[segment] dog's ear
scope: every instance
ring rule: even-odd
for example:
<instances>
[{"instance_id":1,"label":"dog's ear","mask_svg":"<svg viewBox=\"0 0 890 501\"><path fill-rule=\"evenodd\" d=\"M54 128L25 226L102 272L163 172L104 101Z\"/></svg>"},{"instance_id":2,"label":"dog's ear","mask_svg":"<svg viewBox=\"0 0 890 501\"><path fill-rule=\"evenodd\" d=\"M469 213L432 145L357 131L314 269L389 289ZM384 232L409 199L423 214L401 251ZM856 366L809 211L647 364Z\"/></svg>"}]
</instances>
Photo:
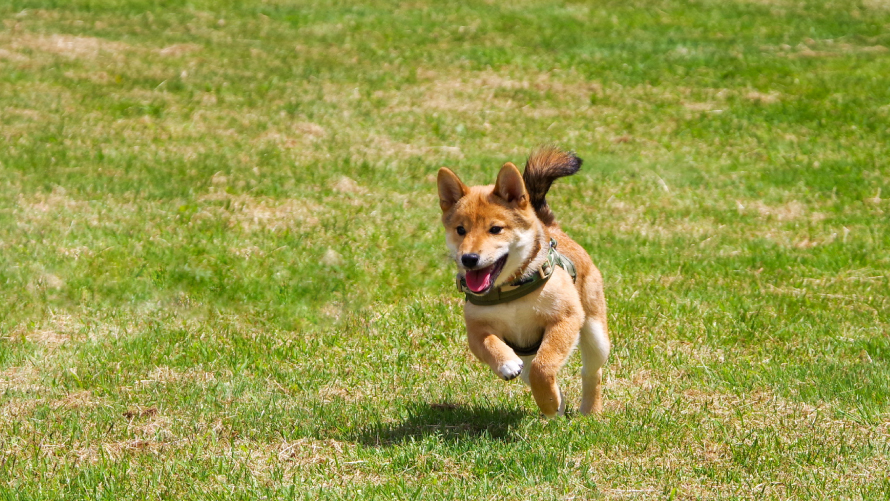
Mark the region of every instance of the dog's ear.
<instances>
[{"instance_id":1,"label":"dog's ear","mask_svg":"<svg viewBox=\"0 0 890 501\"><path fill-rule=\"evenodd\" d=\"M446 167L442 167L438 172L437 183L440 202L440 206L443 212L446 212L452 208L454 204L469 192L469 188L458 178L456 174Z\"/></svg>"},{"instance_id":2,"label":"dog's ear","mask_svg":"<svg viewBox=\"0 0 890 501\"><path fill-rule=\"evenodd\" d=\"M512 162L507 162L502 167L498 175L493 193L509 203L515 203L518 207L523 208L528 204L528 197L524 182L518 169Z\"/></svg>"}]
</instances>

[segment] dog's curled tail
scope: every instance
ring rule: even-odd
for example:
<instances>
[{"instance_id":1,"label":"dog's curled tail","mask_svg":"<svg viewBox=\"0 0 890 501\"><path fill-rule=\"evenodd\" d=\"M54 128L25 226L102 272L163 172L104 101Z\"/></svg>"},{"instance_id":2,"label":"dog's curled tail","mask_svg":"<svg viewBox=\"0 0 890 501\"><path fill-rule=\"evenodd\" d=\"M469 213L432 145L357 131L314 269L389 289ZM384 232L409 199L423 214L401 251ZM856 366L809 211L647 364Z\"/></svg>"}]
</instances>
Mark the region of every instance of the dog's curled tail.
<instances>
[{"instance_id":1,"label":"dog's curled tail","mask_svg":"<svg viewBox=\"0 0 890 501\"><path fill-rule=\"evenodd\" d=\"M527 161L523 175L523 180L531 203L539 219L547 226L555 224L555 217L548 204L545 197L555 179L575 174L580 168L583 161L572 152L565 152L553 146L544 146L532 152Z\"/></svg>"}]
</instances>

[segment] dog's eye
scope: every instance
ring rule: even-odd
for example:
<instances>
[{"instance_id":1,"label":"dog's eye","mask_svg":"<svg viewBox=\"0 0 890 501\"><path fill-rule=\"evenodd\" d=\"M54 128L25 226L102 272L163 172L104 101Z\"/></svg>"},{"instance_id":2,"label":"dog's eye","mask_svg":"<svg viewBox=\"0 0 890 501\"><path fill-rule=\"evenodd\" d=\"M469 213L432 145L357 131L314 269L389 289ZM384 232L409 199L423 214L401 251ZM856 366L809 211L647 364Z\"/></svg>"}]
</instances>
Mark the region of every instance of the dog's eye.
<instances>
[{"instance_id":1,"label":"dog's eye","mask_svg":"<svg viewBox=\"0 0 890 501\"><path fill-rule=\"evenodd\" d=\"M503 229L502 227L498 226L492 226L489 231L492 234L500 234Z\"/></svg>"},{"instance_id":2,"label":"dog's eye","mask_svg":"<svg viewBox=\"0 0 890 501\"><path fill-rule=\"evenodd\" d=\"M462 226L458 226L456 229L457 234L461 236L465 235L466 233L466 231L464 227Z\"/></svg>"}]
</instances>

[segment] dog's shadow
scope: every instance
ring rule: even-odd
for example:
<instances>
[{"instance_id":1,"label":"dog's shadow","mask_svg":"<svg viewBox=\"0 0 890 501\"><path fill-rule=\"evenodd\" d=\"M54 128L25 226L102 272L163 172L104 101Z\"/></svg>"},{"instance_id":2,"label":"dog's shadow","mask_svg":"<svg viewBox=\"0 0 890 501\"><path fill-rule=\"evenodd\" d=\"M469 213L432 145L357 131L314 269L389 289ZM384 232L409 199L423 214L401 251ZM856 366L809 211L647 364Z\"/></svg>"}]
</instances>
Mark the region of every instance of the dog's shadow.
<instances>
[{"instance_id":1,"label":"dog's shadow","mask_svg":"<svg viewBox=\"0 0 890 501\"><path fill-rule=\"evenodd\" d=\"M519 421L526 417L526 413L516 409L499 408L453 403L416 403L407 408L408 417L397 423L385 423L369 427L361 431L357 441L370 446L382 446L395 445L411 439L421 439L428 436L435 436L442 440L456 442L480 438L507 441L512 441L519 438L516 434L511 433Z\"/></svg>"}]
</instances>

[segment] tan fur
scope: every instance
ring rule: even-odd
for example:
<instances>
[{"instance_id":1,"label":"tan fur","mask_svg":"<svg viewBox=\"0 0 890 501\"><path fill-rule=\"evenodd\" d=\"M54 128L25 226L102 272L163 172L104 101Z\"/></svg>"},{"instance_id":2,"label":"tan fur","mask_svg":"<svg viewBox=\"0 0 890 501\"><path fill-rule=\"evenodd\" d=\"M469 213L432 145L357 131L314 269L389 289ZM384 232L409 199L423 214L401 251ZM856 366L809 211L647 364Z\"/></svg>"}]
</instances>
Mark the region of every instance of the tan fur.
<instances>
[{"instance_id":1,"label":"tan fur","mask_svg":"<svg viewBox=\"0 0 890 501\"><path fill-rule=\"evenodd\" d=\"M497 286L537 272L545 259L550 238L556 238L559 252L572 259L577 271L577 279L574 285L568 272L559 267L543 287L517 300L492 306L482 306L466 303L464 313L470 350L502 378L510 379L520 373L529 385L539 408L548 418L562 413L565 405L555 377L577 345L581 345L583 363L580 413L602 412L602 368L610 348L607 331L606 305L601 274L585 251L559 228L543 197L554 179L577 171L581 161L572 155L546 148L532 155L526 167L525 179L534 183L537 191L530 194L517 168L509 162L503 166L494 185L466 187L448 168L439 169L438 186L447 243L462 275L467 273L460 260L464 254L478 254L481 268L494 263L506 253L506 263L493 284ZM504 343L505 339L517 346L529 346L539 338L543 331L543 341L536 356L525 363ZM565 162L568 157L578 162L570 173L552 162ZM490 232L492 226L504 227L497 235ZM456 230L459 226L467 232L462 237Z\"/></svg>"}]
</instances>

